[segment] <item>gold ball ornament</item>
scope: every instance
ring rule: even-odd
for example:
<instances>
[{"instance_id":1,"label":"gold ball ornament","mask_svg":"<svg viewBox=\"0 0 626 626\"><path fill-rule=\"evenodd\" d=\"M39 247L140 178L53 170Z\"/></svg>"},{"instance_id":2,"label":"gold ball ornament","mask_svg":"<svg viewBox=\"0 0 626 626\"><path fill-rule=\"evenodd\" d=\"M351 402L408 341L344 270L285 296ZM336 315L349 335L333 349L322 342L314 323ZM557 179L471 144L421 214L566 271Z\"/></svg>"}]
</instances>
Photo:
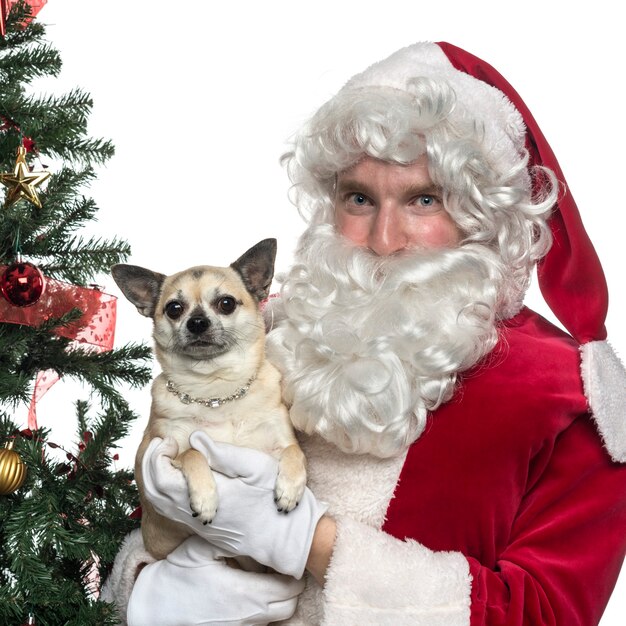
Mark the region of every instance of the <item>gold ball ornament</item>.
<instances>
[{"instance_id":1,"label":"gold ball ornament","mask_svg":"<svg viewBox=\"0 0 626 626\"><path fill-rule=\"evenodd\" d=\"M0 495L8 495L14 492L21 487L24 482L26 475L26 467L18 453L12 450L14 441L11 441L6 444L4 449L0 449Z\"/></svg>"}]
</instances>

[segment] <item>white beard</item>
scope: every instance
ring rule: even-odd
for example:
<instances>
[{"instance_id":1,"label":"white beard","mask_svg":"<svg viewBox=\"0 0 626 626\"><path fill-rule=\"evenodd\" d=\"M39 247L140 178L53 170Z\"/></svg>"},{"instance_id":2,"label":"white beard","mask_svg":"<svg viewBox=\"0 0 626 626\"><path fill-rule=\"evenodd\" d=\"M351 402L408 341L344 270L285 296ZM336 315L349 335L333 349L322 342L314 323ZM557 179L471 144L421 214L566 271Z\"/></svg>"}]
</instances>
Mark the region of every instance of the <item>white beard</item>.
<instances>
[{"instance_id":1,"label":"white beard","mask_svg":"<svg viewBox=\"0 0 626 626\"><path fill-rule=\"evenodd\" d=\"M457 374L471 367L493 348L497 340L496 321L504 269L496 254L484 246L472 244L453 249L382 258L346 242L330 225L309 226L301 240L294 267L282 279L281 297L271 301L269 315L274 317L274 327L268 335L268 356L283 372L285 397L295 427L310 434L315 432L347 452L389 457L402 453L424 430L427 414L453 395Z\"/></svg>"}]
</instances>

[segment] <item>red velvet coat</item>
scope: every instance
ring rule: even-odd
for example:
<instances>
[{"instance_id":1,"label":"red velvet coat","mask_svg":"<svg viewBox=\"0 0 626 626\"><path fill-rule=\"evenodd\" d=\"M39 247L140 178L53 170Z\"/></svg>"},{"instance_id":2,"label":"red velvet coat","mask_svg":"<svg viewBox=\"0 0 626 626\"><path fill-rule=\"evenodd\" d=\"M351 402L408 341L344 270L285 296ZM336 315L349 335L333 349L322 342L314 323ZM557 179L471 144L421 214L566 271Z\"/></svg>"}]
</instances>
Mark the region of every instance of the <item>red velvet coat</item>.
<instances>
[{"instance_id":1,"label":"red velvet coat","mask_svg":"<svg viewBox=\"0 0 626 626\"><path fill-rule=\"evenodd\" d=\"M413 444L405 460L383 530L400 539L411 538L436 551L459 551L469 560L471 576L471 625L557 624L563 626L597 624L617 578L626 550L626 465L611 462L589 415L581 384L578 346L572 339L526 308L505 325L500 343L486 363L466 375L457 396L431 416L426 432Z\"/></svg>"}]
</instances>

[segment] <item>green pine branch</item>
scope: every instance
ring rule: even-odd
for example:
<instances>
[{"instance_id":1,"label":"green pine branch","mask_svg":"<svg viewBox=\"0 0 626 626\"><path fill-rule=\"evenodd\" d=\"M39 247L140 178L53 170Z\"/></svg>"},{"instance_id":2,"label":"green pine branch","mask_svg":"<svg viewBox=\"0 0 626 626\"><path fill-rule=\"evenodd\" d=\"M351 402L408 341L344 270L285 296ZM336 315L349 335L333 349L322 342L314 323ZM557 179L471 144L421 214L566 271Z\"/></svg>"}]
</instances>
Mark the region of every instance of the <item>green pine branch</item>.
<instances>
[{"instance_id":1,"label":"green pine branch","mask_svg":"<svg viewBox=\"0 0 626 626\"><path fill-rule=\"evenodd\" d=\"M79 236L51 241L45 248L34 244L30 249L33 255L38 256L41 260L41 268L47 276L78 284L87 284L92 281L94 276L102 272L107 272L111 266L124 260L130 254L130 247L124 242L116 238L109 240L104 240L98 237L93 237L86 240Z\"/></svg>"},{"instance_id":2,"label":"green pine branch","mask_svg":"<svg viewBox=\"0 0 626 626\"><path fill-rule=\"evenodd\" d=\"M58 219L43 224L39 234L37 236L34 243L38 246L33 249L33 254L37 256L43 252L42 247L48 242L52 242L61 240L65 240L75 231L81 228L85 224L94 219L99 209L94 200L83 196L74 199L70 202L66 204L61 204L50 199L50 193L48 193L48 205L55 208L49 213L58 215Z\"/></svg>"},{"instance_id":3,"label":"green pine branch","mask_svg":"<svg viewBox=\"0 0 626 626\"><path fill-rule=\"evenodd\" d=\"M50 441L48 432L43 429L26 438L17 437L15 447L30 470L24 488L13 495L0 498L0 558L3 566L0 570L0 623L12 623L17 615L24 617L26 609L35 615L38 623L60 624L71 623L79 615L98 615L100 619L113 620L112 607L105 605L96 606L92 596L93 584L88 581L95 567L103 578L109 571L123 537L137 525L128 515L137 504L137 493L129 470L117 470L101 459L100 448L112 444L120 432L117 428L101 431L101 424L113 422L112 415L91 418L86 402L77 407L78 423L91 429L77 432L79 443L63 448ZM14 432L14 426L6 416L0 425L0 432ZM52 451L61 453L55 461Z\"/></svg>"},{"instance_id":4,"label":"green pine branch","mask_svg":"<svg viewBox=\"0 0 626 626\"><path fill-rule=\"evenodd\" d=\"M142 364L151 358L151 350L147 345L129 344L120 348L105 352L88 352L80 350L73 350L67 351L67 357L63 362L60 374L72 377L82 381L92 387L100 396L105 405L113 406L120 410L125 404L124 398L116 388L121 382L127 383L132 387L140 387L145 385L151 380L151 372Z\"/></svg>"},{"instance_id":5,"label":"green pine branch","mask_svg":"<svg viewBox=\"0 0 626 626\"><path fill-rule=\"evenodd\" d=\"M70 161L85 163L85 162L92 163L103 164L114 155L114 149L113 145L110 141L102 139L66 138L65 137L55 138L55 142L43 143L42 148L46 148L48 153L56 157Z\"/></svg>"},{"instance_id":6,"label":"green pine branch","mask_svg":"<svg viewBox=\"0 0 626 626\"><path fill-rule=\"evenodd\" d=\"M144 386L151 379L151 350L145 345L130 344L105 353L72 344L57 333L83 316L77 308L57 318L50 317L31 326L0 321L0 447L10 440L27 468L25 483L12 494L0 496L0 624L22 624L31 612L39 626L115 625L118 621L111 606L96 601L90 576L96 568L102 582L108 574L125 535L139 524L131 515L139 503L131 468L117 467L116 452L136 417L124 396L124 389ZM116 237L86 236L79 231L96 218L99 208L84 192L96 176L94 166L104 164L114 153L109 140L88 137L87 126L93 104L90 96L78 87L63 95L34 95L28 91L34 78L57 75L62 67L59 53L45 39L45 28L35 20L23 29L20 25L30 12L27 4L16 3L8 17L6 37L0 39L0 168L10 172L25 135L35 142L38 159L31 153L26 160L38 169L54 158L56 171L38 191L43 205L40 209L24 200L0 208L0 265L14 261L18 243L26 260L36 263L47 277L79 285L91 284L112 265L125 260L131 251L127 243ZM62 378L81 381L89 398L75 401L75 434L70 441L50 441L50 430L43 428L31 433L13 418L18 414L25 416L38 372L54 369ZM72 417L71 408L61 419Z\"/></svg>"},{"instance_id":7,"label":"green pine branch","mask_svg":"<svg viewBox=\"0 0 626 626\"><path fill-rule=\"evenodd\" d=\"M114 155L114 146L109 140L85 137L88 118L93 106L92 98L81 89L75 89L63 95L25 96L19 91L3 102L0 114L13 121L24 135L35 138L37 149L42 153L71 162L103 164ZM3 59L0 55L0 77L3 72L2 62L11 67L10 59ZM48 65L44 61L42 71L49 71ZM7 76L7 81L11 80L11 76Z\"/></svg>"},{"instance_id":8,"label":"green pine branch","mask_svg":"<svg viewBox=\"0 0 626 626\"><path fill-rule=\"evenodd\" d=\"M87 167L77 170L71 167L64 166L49 179L46 188L46 202L41 211L42 216L46 216L50 205L55 208L59 207L63 210L72 206L75 201L75 197L83 189L94 181L96 176L94 169L91 167Z\"/></svg>"},{"instance_id":9,"label":"green pine branch","mask_svg":"<svg viewBox=\"0 0 626 626\"><path fill-rule=\"evenodd\" d=\"M24 84L28 84L37 78L58 75L61 69L61 61L59 53L50 46L46 45L34 48L22 45L0 57L0 80L8 83L19 79Z\"/></svg>"}]
</instances>

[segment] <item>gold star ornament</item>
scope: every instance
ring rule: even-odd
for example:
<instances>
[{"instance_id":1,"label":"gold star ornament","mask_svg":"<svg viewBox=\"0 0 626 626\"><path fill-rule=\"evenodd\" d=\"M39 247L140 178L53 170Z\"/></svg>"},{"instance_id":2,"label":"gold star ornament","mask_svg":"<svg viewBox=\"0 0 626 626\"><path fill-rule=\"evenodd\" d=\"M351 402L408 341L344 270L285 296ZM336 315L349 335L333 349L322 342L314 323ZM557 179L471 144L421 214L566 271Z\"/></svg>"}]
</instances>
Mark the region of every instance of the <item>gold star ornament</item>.
<instances>
[{"instance_id":1,"label":"gold star ornament","mask_svg":"<svg viewBox=\"0 0 626 626\"><path fill-rule=\"evenodd\" d=\"M5 200L5 205L9 206L15 203L21 199L26 199L38 208L42 207L36 188L40 185L50 176L50 172L31 172L26 162L26 150L22 145L18 149L18 153L13 173L4 173L0 174L0 183L7 187L8 191Z\"/></svg>"}]
</instances>

